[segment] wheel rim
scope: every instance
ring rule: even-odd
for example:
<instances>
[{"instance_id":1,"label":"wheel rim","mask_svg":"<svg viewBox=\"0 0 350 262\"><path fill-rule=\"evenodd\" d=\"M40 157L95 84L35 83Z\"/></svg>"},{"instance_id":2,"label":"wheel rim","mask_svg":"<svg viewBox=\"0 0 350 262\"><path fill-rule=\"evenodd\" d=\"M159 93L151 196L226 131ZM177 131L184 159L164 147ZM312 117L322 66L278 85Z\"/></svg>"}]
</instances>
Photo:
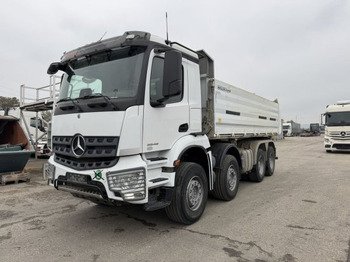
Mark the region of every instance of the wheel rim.
<instances>
[{"instance_id":1,"label":"wheel rim","mask_svg":"<svg viewBox=\"0 0 350 262\"><path fill-rule=\"evenodd\" d=\"M187 197L187 203L189 208L193 211L197 210L201 205L203 198L203 190L202 185L198 177L193 177L189 182L188 184L186 193Z\"/></svg>"},{"instance_id":2,"label":"wheel rim","mask_svg":"<svg viewBox=\"0 0 350 262\"><path fill-rule=\"evenodd\" d=\"M227 181L229 186L229 190L233 192L236 187L237 183L237 174L233 166L232 165L228 168L227 173Z\"/></svg>"}]
</instances>

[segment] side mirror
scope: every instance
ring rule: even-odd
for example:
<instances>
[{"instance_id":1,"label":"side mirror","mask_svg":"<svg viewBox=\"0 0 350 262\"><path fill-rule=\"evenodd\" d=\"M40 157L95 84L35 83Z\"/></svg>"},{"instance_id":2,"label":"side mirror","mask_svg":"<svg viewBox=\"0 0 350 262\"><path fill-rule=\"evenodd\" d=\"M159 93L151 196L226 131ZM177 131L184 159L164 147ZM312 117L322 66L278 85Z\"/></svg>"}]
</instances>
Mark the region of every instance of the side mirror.
<instances>
[{"instance_id":1,"label":"side mirror","mask_svg":"<svg viewBox=\"0 0 350 262\"><path fill-rule=\"evenodd\" d=\"M165 51L164 67L163 76L163 95L165 98L175 96L181 93L182 89L183 80L182 77L182 56L181 52L175 50Z\"/></svg>"},{"instance_id":2,"label":"side mirror","mask_svg":"<svg viewBox=\"0 0 350 262\"><path fill-rule=\"evenodd\" d=\"M51 75L55 74L60 70L61 64L62 63L57 62L53 62L55 63L52 63L49 67L47 71L47 73Z\"/></svg>"}]
</instances>

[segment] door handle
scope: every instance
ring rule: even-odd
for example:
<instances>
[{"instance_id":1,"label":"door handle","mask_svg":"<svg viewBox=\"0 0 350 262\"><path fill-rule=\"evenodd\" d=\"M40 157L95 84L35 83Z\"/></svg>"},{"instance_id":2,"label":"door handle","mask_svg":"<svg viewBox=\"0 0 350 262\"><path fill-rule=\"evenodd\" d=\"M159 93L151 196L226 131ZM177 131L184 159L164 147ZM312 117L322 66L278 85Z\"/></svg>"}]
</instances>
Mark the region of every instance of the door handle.
<instances>
[{"instance_id":1,"label":"door handle","mask_svg":"<svg viewBox=\"0 0 350 262\"><path fill-rule=\"evenodd\" d=\"M178 131L181 132L187 132L189 128L189 127L187 123L183 123L185 124L181 124L179 127Z\"/></svg>"}]
</instances>

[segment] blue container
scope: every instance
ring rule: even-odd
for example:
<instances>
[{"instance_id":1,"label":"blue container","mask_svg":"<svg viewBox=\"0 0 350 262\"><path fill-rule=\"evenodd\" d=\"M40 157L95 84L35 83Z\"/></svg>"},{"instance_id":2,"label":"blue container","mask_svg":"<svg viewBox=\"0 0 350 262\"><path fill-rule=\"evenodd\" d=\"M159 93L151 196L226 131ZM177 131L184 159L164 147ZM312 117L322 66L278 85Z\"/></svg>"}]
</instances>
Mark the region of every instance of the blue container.
<instances>
[{"instance_id":1,"label":"blue container","mask_svg":"<svg viewBox=\"0 0 350 262\"><path fill-rule=\"evenodd\" d=\"M9 151L18 151L22 150L21 146L11 146L7 147L4 147L0 148L0 152Z\"/></svg>"},{"instance_id":2,"label":"blue container","mask_svg":"<svg viewBox=\"0 0 350 262\"><path fill-rule=\"evenodd\" d=\"M2 151L1 149L0 154L0 173L22 171L27 163L31 154L35 153L35 151L24 150L16 151Z\"/></svg>"}]
</instances>

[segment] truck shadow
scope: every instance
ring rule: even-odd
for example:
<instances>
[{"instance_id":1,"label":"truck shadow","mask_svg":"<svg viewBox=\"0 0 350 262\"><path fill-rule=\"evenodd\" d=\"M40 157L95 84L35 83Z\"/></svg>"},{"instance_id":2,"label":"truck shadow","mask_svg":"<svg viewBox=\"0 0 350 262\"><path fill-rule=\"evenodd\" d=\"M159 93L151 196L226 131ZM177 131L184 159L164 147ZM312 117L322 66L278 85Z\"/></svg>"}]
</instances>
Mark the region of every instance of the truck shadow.
<instances>
[{"instance_id":1,"label":"truck shadow","mask_svg":"<svg viewBox=\"0 0 350 262\"><path fill-rule=\"evenodd\" d=\"M89 201L84 200L81 203L86 206L78 209L66 216L62 217L59 228L71 227L83 230L89 227L89 230L107 234L112 230L113 232L136 231L136 233L140 230L144 229L162 232L170 229L171 228L184 228L191 227L191 225L185 225L174 222L168 218L164 209L148 212L143 209L142 205L109 206L96 204ZM206 214L215 213L217 208L219 208L223 205L234 206L235 198L231 201L224 201L216 199L209 194L206 209L200 220L194 224L199 223L205 219ZM241 189L251 186L255 184L247 181L241 181ZM238 194L236 198L239 198L239 192Z\"/></svg>"}]
</instances>

